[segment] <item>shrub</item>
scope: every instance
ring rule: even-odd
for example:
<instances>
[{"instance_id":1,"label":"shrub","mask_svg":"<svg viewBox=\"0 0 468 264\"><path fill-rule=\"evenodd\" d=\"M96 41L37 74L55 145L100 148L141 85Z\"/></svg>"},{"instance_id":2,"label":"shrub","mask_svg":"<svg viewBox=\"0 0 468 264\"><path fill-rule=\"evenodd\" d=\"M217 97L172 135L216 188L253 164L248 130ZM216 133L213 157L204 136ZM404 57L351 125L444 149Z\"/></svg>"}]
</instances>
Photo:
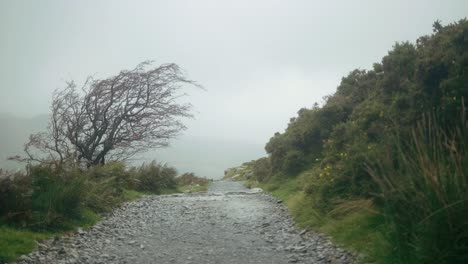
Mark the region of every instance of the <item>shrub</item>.
<instances>
[{"instance_id":1,"label":"shrub","mask_svg":"<svg viewBox=\"0 0 468 264\"><path fill-rule=\"evenodd\" d=\"M37 229L60 228L66 228L77 221L86 221L87 215L85 211L91 209L93 213L106 212L123 201L123 189L125 185L125 181L129 176L123 164L110 164L90 168L84 171L65 165L58 168L53 168L49 166L30 166L27 173L18 173L0 178L0 216L9 223L26 225Z\"/></svg>"},{"instance_id":2,"label":"shrub","mask_svg":"<svg viewBox=\"0 0 468 264\"><path fill-rule=\"evenodd\" d=\"M266 180L271 176L272 172L271 163L270 164L270 159L266 157L258 159L254 162L253 167L253 172L255 179L259 181L260 182L262 182Z\"/></svg>"},{"instance_id":3,"label":"shrub","mask_svg":"<svg viewBox=\"0 0 468 264\"><path fill-rule=\"evenodd\" d=\"M466 263L468 259L468 140L468 123L463 117L463 122L447 132L441 128L433 117L425 117L413 131L412 139L403 141L398 138L394 141L397 154L394 158L381 162L379 167L369 169L370 174L381 189L385 215L394 228L390 234L396 249L394 253L400 263Z\"/></svg>"},{"instance_id":4,"label":"shrub","mask_svg":"<svg viewBox=\"0 0 468 264\"><path fill-rule=\"evenodd\" d=\"M299 173L304 167L306 163L305 156L305 154L298 150L291 150L286 153L283 163L283 170L288 174L293 175Z\"/></svg>"},{"instance_id":5,"label":"shrub","mask_svg":"<svg viewBox=\"0 0 468 264\"><path fill-rule=\"evenodd\" d=\"M468 263L467 168L468 145L464 98L468 98L467 49L468 20L463 19L458 22L442 27L439 22L434 23L434 34L420 37L414 45L408 42L397 43L389 53L370 70L355 70L342 79L335 94L325 97L323 107L316 104L311 109L301 109L296 117L292 117L284 133L275 133L265 146L272 173L266 179L260 176L266 189L275 193L283 189L279 180L291 181L303 178L304 197L296 208L307 208L321 214L334 216L342 201L372 201L376 208L386 215L387 221L395 230L389 234L391 248L395 248L397 258L390 262L434 263ZM436 117L427 118L414 130L414 125L423 118L423 114L432 111ZM456 114L463 110L462 124ZM351 205L358 207L364 204L358 202ZM399 136L395 138L394 131L398 131ZM383 224L388 232L387 224Z\"/></svg>"},{"instance_id":6,"label":"shrub","mask_svg":"<svg viewBox=\"0 0 468 264\"><path fill-rule=\"evenodd\" d=\"M13 221L17 223L23 223L31 218L31 203L32 185L31 178L23 173L10 174L4 171L0 177L0 217L4 217L8 221Z\"/></svg>"},{"instance_id":7,"label":"shrub","mask_svg":"<svg viewBox=\"0 0 468 264\"><path fill-rule=\"evenodd\" d=\"M86 171L82 172L77 171L75 177L81 177L85 179L85 185L87 190L87 194L84 198L84 205L96 212L107 212L124 200L124 188L128 188L132 180L130 174L127 170L125 164L120 162L109 163L109 164L92 167Z\"/></svg>"},{"instance_id":8,"label":"shrub","mask_svg":"<svg viewBox=\"0 0 468 264\"><path fill-rule=\"evenodd\" d=\"M165 189L174 189L176 186L175 176L178 174L175 168L167 166L166 164L161 164L154 161L148 164L144 164L134 171L135 175L133 176L137 181L137 189L140 191L145 191L149 192L158 193Z\"/></svg>"},{"instance_id":9,"label":"shrub","mask_svg":"<svg viewBox=\"0 0 468 264\"><path fill-rule=\"evenodd\" d=\"M86 195L87 191L84 177L77 177L73 174L66 173L60 169L55 169L45 166L36 166L31 168L30 175L32 182L32 206L31 208L35 222L39 226L58 226L68 219L79 218L81 207Z\"/></svg>"},{"instance_id":10,"label":"shrub","mask_svg":"<svg viewBox=\"0 0 468 264\"><path fill-rule=\"evenodd\" d=\"M197 185L197 184L201 186L206 185L210 182L209 181L208 179L196 176L194 173L185 173L175 178L176 179L177 185L182 186L193 185Z\"/></svg>"}]
</instances>

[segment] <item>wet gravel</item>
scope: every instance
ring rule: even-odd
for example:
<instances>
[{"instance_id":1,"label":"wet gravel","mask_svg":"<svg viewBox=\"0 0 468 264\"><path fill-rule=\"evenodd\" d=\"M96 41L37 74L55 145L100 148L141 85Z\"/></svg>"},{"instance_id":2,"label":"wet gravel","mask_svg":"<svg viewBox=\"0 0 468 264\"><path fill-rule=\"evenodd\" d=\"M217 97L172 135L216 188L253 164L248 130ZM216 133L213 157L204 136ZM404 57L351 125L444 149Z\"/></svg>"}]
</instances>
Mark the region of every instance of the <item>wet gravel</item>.
<instances>
[{"instance_id":1,"label":"wet gravel","mask_svg":"<svg viewBox=\"0 0 468 264\"><path fill-rule=\"evenodd\" d=\"M45 241L38 244L38 250L30 254L21 257L19 263L186 263L314 263L354 263L352 255L334 245L326 238L320 235L303 231L296 228L282 203L269 195L244 188L240 182L220 181L212 184L207 193L154 196L147 196L137 201L127 203L89 230L84 231L80 229L75 233L58 239Z\"/></svg>"}]
</instances>

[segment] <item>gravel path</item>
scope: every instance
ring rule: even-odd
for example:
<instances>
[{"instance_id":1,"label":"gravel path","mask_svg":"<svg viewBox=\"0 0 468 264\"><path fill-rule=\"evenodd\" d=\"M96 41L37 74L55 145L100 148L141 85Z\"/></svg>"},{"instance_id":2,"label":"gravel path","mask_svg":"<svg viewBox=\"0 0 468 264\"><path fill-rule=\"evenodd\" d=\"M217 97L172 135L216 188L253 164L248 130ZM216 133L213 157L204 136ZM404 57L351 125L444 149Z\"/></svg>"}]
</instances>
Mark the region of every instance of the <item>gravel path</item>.
<instances>
[{"instance_id":1,"label":"gravel path","mask_svg":"<svg viewBox=\"0 0 468 264\"><path fill-rule=\"evenodd\" d=\"M47 241L38 245L38 250L21 258L20 263L193 263L237 263L241 264L254 263L353 263L352 255L336 247L324 237L315 234L303 232L295 228L284 206L271 196L244 188L240 182L219 181L212 184L207 193L166 195L162 196L147 196L137 201L131 202L120 208L89 230L85 231L79 230L74 234L60 239Z\"/></svg>"}]
</instances>

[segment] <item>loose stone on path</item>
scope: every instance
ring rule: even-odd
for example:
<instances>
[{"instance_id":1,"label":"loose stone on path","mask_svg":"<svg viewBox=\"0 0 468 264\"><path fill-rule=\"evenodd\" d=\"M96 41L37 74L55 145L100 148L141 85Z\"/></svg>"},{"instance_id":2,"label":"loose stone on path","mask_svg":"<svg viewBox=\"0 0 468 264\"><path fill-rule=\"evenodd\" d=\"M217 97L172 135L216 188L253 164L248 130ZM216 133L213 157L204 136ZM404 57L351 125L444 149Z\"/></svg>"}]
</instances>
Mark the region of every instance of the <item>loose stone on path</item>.
<instances>
[{"instance_id":1,"label":"loose stone on path","mask_svg":"<svg viewBox=\"0 0 468 264\"><path fill-rule=\"evenodd\" d=\"M50 240L38 244L37 251L21 257L18 263L142 263L237 263L241 264L258 263L355 263L353 255L337 247L324 236L301 230L296 228L284 205L276 199L258 189L248 191L241 182L219 181L212 184L207 193L146 196L137 201L131 202L117 209L102 221L89 230L78 229L74 235L55 240Z\"/></svg>"}]
</instances>

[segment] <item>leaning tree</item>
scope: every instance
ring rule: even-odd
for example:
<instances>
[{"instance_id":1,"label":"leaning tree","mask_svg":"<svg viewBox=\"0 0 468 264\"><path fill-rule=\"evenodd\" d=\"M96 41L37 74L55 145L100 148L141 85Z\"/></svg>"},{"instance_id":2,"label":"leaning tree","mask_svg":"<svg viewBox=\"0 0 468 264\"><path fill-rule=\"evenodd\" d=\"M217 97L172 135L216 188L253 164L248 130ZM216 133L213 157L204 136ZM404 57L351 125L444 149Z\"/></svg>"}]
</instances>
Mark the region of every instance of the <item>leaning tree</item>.
<instances>
[{"instance_id":1,"label":"leaning tree","mask_svg":"<svg viewBox=\"0 0 468 264\"><path fill-rule=\"evenodd\" d=\"M25 146L26 159L40 162L60 164L68 160L80 163L85 163L88 167L104 163L108 160L120 160L128 158L137 153L153 148L164 147L168 145L170 139L175 137L186 128L181 121L181 117L190 117L191 104L183 103L178 99L186 94L181 92L181 88L186 84L200 86L188 79L177 64L164 64L156 68L152 67L150 62L143 62L134 69L121 71L118 75L103 79L97 79L89 78L81 88L77 88L74 82L69 82L65 88L55 91L53 95L50 120L47 132L40 133L31 135L29 141Z\"/></svg>"}]
</instances>

